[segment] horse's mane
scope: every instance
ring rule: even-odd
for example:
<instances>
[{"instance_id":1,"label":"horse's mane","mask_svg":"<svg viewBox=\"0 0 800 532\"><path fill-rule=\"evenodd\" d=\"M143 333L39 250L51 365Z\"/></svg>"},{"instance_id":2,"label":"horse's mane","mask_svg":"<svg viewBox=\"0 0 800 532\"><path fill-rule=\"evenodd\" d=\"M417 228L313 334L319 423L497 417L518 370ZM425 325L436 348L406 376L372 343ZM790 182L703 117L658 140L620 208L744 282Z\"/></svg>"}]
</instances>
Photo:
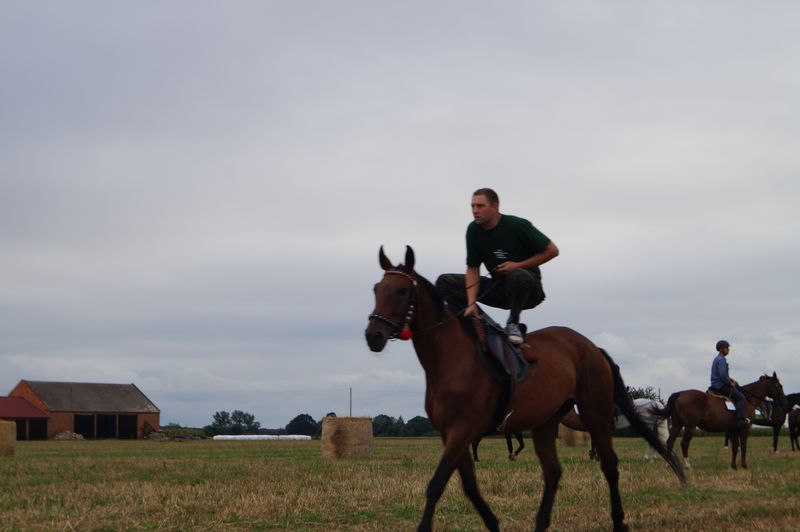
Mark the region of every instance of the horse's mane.
<instances>
[{"instance_id":1,"label":"horse's mane","mask_svg":"<svg viewBox=\"0 0 800 532\"><path fill-rule=\"evenodd\" d=\"M413 270L409 272L407 268L399 268L404 270L415 278L419 283L431 297L431 299L437 311L437 318L442 319L445 314L445 302L443 297L433 283L417 272Z\"/></svg>"},{"instance_id":2,"label":"horse's mane","mask_svg":"<svg viewBox=\"0 0 800 532\"><path fill-rule=\"evenodd\" d=\"M447 307L446 303L444 298L435 285L416 271L401 264L396 266L396 269L413 277L428 295L433 303L437 313L437 319L441 321L449 318L456 319L460 324L465 333L470 336L473 340L478 341L478 337L470 318L466 318L460 313L457 314Z\"/></svg>"}]
</instances>

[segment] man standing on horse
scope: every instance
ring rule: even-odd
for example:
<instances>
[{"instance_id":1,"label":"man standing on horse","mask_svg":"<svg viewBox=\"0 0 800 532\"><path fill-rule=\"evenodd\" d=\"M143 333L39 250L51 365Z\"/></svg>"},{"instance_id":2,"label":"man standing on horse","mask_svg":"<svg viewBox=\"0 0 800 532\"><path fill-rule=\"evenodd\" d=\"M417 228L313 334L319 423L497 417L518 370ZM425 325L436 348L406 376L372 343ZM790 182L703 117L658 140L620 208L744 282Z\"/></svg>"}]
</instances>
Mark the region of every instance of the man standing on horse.
<instances>
[{"instance_id":1,"label":"man standing on horse","mask_svg":"<svg viewBox=\"0 0 800 532\"><path fill-rule=\"evenodd\" d=\"M519 326L519 318L522 310L534 308L544 300L545 296L542 286L539 266L558 256L559 250L551 240L537 229L527 219L499 213L499 197L493 189L481 188L473 194L471 204L474 221L469 224L466 234L467 262L466 274L444 274L437 279L436 286L453 308L459 310L464 308L464 316L477 316L476 302L480 301L490 306L510 310L506 331L510 343L520 344L524 341ZM485 264L491 275L491 281L480 276L480 265Z\"/></svg>"},{"instance_id":2,"label":"man standing on horse","mask_svg":"<svg viewBox=\"0 0 800 532\"><path fill-rule=\"evenodd\" d=\"M746 404L746 397L737 389L738 383L729 376L728 364L726 358L730 351L730 344L725 340L721 340L716 343L716 348L718 352L712 364L710 382L710 389L735 401L737 421L737 427L741 427L750 423L750 420L745 416L744 411Z\"/></svg>"}]
</instances>

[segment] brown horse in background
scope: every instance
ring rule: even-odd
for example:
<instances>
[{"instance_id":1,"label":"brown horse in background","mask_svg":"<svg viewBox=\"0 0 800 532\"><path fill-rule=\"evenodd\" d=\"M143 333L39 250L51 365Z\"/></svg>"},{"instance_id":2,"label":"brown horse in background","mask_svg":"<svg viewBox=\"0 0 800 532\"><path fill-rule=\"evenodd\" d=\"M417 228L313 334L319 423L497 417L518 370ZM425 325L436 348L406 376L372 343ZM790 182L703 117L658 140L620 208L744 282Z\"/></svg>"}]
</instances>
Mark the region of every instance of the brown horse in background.
<instances>
[{"instance_id":1,"label":"brown horse in background","mask_svg":"<svg viewBox=\"0 0 800 532\"><path fill-rule=\"evenodd\" d=\"M800 452L800 443L797 438L800 438L800 410L794 409L789 412L788 417L789 434L792 447L792 451L799 450Z\"/></svg>"},{"instance_id":2,"label":"brown horse in background","mask_svg":"<svg viewBox=\"0 0 800 532\"><path fill-rule=\"evenodd\" d=\"M476 335L471 324L465 324L448 308L434 286L414 270L415 258L412 248L406 247L405 265L393 266L381 248L378 259L385 275L374 287L376 305L365 332L367 344L373 352L381 352L389 339L397 338L408 326L413 334L413 345L426 376L425 409L432 424L441 434L444 448L439 464L426 489L426 504L418 530L431 531L435 508L453 472L458 470L464 491L489 530L499 530L498 520L479 491L474 464L469 452L470 442L495 431L494 412L501 398L501 387L493 378L480 359ZM536 519L536 530L546 530L550 525L552 506L562 471L557 455L555 442L560 420L575 403L579 405L583 421L595 444L609 489L614 530L627 530L618 484L618 458L613 449L610 422L616 403L648 442L656 448L683 482L685 477L679 463L635 412L618 368L607 354L582 335L566 327L550 327L528 334L523 350L529 360L536 359L527 378L516 386L512 401L513 409L504 429L510 433L532 430L532 438L542 469L544 488Z\"/></svg>"},{"instance_id":3,"label":"brown horse in background","mask_svg":"<svg viewBox=\"0 0 800 532\"><path fill-rule=\"evenodd\" d=\"M741 468L747 468L746 454L747 446L747 439L751 426L750 424L737 428L735 411L727 409L724 398L698 390L685 390L671 395L665 408L661 409L655 408L651 411L659 417L671 417L671 424L667 447L671 451L680 432L685 426L685 430L681 443L685 467L691 468L688 458L688 449L696 427L708 432L731 432L733 436L731 448L732 453L731 468L736 469L736 460L739 444L741 444ZM786 398L777 375L760 377L758 381L738 387L748 400L745 409L745 416L752 420L754 418L755 408L760 406L767 396L782 405L786 405Z\"/></svg>"},{"instance_id":4,"label":"brown horse in background","mask_svg":"<svg viewBox=\"0 0 800 532\"><path fill-rule=\"evenodd\" d=\"M769 416L766 420L755 419L751 420L754 425L772 427L773 437L773 452L778 453L778 446L779 436L782 429L792 408L796 405L800 404L800 393L791 393L786 395L787 403L785 407L782 405L773 401L769 402L765 402L766 409ZM733 435L726 432L724 445L726 449L730 440L732 439Z\"/></svg>"}]
</instances>

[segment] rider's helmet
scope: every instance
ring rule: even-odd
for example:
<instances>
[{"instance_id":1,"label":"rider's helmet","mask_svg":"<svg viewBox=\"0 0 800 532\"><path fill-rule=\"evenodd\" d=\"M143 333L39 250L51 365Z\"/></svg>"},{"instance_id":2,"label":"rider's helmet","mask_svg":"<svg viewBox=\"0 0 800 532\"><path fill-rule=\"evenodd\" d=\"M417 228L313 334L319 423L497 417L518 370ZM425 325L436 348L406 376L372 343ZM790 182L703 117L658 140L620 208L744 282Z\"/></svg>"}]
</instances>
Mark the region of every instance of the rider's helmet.
<instances>
[{"instance_id":1,"label":"rider's helmet","mask_svg":"<svg viewBox=\"0 0 800 532\"><path fill-rule=\"evenodd\" d=\"M728 341L724 340L719 340L716 344L716 350L719 351L723 348L731 347Z\"/></svg>"}]
</instances>

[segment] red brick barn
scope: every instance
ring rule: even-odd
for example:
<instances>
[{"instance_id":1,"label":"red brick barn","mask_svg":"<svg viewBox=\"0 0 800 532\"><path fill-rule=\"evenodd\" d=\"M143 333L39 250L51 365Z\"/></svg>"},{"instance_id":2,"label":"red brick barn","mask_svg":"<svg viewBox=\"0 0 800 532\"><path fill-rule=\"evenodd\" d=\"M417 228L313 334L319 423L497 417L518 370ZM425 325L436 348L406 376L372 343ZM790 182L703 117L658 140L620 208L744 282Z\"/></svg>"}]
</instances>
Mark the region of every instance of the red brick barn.
<instances>
[{"instance_id":1,"label":"red brick barn","mask_svg":"<svg viewBox=\"0 0 800 532\"><path fill-rule=\"evenodd\" d=\"M47 438L51 438L64 431L70 431L82 435L88 439L134 439L142 437L144 426L146 422L156 429L160 428L160 410L133 384L74 383L21 380L8 396L23 398L48 415Z\"/></svg>"}]
</instances>

